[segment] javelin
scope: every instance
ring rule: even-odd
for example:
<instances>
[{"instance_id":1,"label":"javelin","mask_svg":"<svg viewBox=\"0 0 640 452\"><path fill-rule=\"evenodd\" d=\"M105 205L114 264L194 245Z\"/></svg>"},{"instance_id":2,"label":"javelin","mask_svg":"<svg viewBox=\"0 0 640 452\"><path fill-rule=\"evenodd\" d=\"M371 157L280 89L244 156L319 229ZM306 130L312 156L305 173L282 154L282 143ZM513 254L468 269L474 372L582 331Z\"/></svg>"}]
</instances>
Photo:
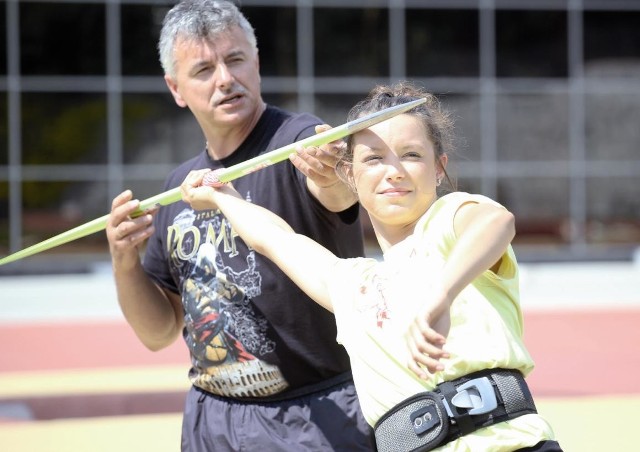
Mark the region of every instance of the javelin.
<instances>
[{"instance_id":1,"label":"javelin","mask_svg":"<svg viewBox=\"0 0 640 452\"><path fill-rule=\"evenodd\" d=\"M320 146L337 140L405 112L424 102L426 99L419 99L379 111L348 122L342 125L247 160L238 164L219 170L216 174L220 182L225 183L284 160L294 153L298 147ZM0 265L4 265L86 236L105 229L110 213L77 227L0 259ZM181 200L180 186L141 201L139 207L131 216L136 217L141 215L150 209L171 204Z\"/></svg>"}]
</instances>

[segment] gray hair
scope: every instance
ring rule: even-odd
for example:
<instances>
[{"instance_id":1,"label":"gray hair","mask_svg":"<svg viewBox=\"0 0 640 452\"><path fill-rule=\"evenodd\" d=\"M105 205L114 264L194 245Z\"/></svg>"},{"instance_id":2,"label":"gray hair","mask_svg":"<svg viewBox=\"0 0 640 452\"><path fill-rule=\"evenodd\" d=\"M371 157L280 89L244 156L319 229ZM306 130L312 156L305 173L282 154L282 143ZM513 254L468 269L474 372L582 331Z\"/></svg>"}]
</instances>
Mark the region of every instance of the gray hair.
<instances>
[{"instance_id":1,"label":"gray hair","mask_svg":"<svg viewBox=\"0 0 640 452\"><path fill-rule=\"evenodd\" d=\"M241 27L248 41L257 53L257 42L254 30L249 22L233 2L222 0L180 0L166 15L163 21L158 47L160 61L165 74L175 78L176 72L176 64L174 54L174 48L178 37L188 40L211 39L235 26Z\"/></svg>"}]
</instances>

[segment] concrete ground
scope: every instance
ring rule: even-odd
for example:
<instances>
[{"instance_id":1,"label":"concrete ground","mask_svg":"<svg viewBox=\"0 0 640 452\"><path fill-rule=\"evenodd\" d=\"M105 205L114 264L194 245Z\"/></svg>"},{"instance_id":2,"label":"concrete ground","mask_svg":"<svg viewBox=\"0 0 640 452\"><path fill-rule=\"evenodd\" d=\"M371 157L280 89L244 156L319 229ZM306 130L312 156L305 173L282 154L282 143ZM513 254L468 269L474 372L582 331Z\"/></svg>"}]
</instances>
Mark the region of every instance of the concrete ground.
<instances>
[{"instance_id":1,"label":"concrete ground","mask_svg":"<svg viewBox=\"0 0 640 452\"><path fill-rule=\"evenodd\" d=\"M0 450L24 452L136 451L151 450L158 452L179 450L180 424L183 395L187 388L188 357L184 345L180 343L158 353L152 353L143 348L123 320L116 301L109 265L99 264L90 273L58 275L0 276ZM640 265L629 262L521 264L521 297L525 318L525 339L537 365L529 380L540 412L551 422L562 445L566 451L638 451L633 435L640 403L640 386L637 375L640 365Z\"/></svg>"}]
</instances>

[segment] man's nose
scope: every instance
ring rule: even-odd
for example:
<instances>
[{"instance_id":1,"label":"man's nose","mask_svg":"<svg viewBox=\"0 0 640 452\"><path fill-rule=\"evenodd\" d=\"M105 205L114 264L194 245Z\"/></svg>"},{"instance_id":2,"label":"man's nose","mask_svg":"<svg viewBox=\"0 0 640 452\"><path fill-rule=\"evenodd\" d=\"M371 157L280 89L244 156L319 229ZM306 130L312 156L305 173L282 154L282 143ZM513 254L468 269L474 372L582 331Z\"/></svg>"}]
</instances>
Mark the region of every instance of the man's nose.
<instances>
[{"instance_id":1,"label":"man's nose","mask_svg":"<svg viewBox=\"0 0 640 452\"><path fill-rule=\"evenodd\" d=\"M227 89L233 85L233 76L225 64L221 64L217 67L216 74L216 81L218 85L221 89Z\"/></svg>"}]
</instances>

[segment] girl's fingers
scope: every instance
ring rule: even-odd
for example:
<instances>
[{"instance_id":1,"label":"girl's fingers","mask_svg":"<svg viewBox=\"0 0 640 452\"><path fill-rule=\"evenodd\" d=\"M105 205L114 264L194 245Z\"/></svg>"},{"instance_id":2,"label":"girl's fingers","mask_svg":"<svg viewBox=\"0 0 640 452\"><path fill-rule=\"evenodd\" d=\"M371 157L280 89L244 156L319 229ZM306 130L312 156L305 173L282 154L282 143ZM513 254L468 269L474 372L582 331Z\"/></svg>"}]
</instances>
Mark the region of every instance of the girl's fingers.
<instances>
[{"instance_id":1,"label":"girl's fingers","mask_svg":"<svg viewBox=\"0 0 640 452\"><path fill-rule=\"evenodd\" d=\"M413 371L419 377L425 379L429 377L426 371L433 373L444 370L444 365L438 360L450 357L448 353L442 347L444 343L444 338L439 334L430 328L423 325L422 330L418 325L417 321L409 327L407 339L407 345L410 353L411 359L408 365L409 369Z\"/></svg>"},{"instance_id":2,"label":"girl's fingers","mask_svg":"<svg viewBox=\"0 0 640 452\"><path fill-rule=\"evenodd\" d=\"M422 369L415 361L410 361L408 364L408 368L416 374L420 379L427 380L429 379L429 374Z\"/></svg>"}]
</instances>

